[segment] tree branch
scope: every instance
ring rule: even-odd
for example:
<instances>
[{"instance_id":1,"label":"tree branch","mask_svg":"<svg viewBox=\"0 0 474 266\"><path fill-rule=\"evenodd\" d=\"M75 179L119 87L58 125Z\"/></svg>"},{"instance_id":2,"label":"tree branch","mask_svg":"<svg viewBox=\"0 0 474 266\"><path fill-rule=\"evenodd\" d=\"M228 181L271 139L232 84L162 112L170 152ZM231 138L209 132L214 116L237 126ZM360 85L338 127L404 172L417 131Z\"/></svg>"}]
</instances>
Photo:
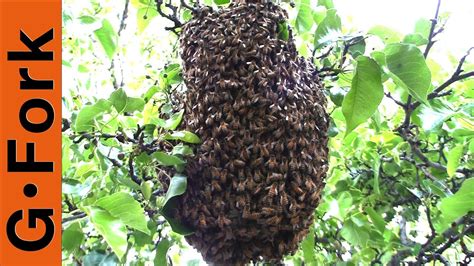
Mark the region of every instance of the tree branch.
<instances>
[{"instance_id":1,"label":"tree branch","mask_svg":"<svg viewBox=\"0 0 474 266\"><path fill-rule=\"evenodd\" d=\"M80 219L81 219L87 216L86 213L82 212L80 212L72 216L68 217L62 219L62 224Z\"/></svg>"},{"instance_id":2,"label":"tree branch","mask_svg":"<svg viewBox=\"0 0 474 266\"><path fill-rule=\"evenodd\" d=\"M439 32L438 31L435 35L435 29L438 22L440 6L441 4L441 0L438 0L434 18L432 19L431 20L431 26L429 35L428 39L428 43L425 49L424 53L424 57L427 58L429 52L435 42L433 39Z\"/></svg>"},{"instance_id":3,"label":"tree branch","mask_svg":"<svg viewBox=\"0 0 474 266\"><path fill-rule=\"evenodd\" d=\"M163 17L173 22L175 26L169 27L165 27L165 30L171 31L177 35L179 35L177 31L175 30L183 26L183 23L178 19L179 15L177 6L172 5L171 1L167 2L169 3L165 3L164 4L164 0L155 0L157 7L157 12ZM163 10L163 3L165 7L171 10L171 14L166 14Z\"/></svg>"},{"instance_id":4,"label":"tree branch","mask_svg":"<svg viewBox=\"0 0 474 266\"><path fill-rule=\"evenodd\" d=\"M115 57L111 59L111 64L109 68L110 74L111 72L112 83L115 90L117 90L122 87L124 86L123 77L123 71L122 67L120 67L121 75L121 79L120 84L117 80L115 73L116 68L115 64L115 60L116 58ZM128 16L128 14L129 0L125 0L125 5L120 22L119 28L117 34L118 38L120 38L121 34L121 32L125 29L126 25L126 20Z\"/></svg>"}]
</instances>

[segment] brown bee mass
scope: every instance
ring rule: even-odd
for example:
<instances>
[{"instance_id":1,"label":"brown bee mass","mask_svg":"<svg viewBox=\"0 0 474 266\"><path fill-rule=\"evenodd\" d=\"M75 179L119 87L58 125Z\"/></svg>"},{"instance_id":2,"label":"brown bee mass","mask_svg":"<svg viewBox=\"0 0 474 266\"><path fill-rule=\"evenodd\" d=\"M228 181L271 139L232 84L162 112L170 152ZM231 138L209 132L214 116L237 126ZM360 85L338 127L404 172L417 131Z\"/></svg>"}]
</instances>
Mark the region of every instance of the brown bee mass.
<instances>
[{"instance_id":1,"label":"brown bee mass","mask_svg":"<svg viewBox=\"0 0 474 266\"><path fill-rule=\"evenodd\" d=\"M298 56L291 33L288 40L279 39L279 29L287 17L285 11L270 2L256 0L255 3L236 3L216 11L209 8L200 9L192 20L185 25L181 34L181 55L183 62L184 78L187 89L180 97L185 113L184 129L197 133L203 141L193 158L189 158L187 167L188 183L187 191L180 199L174 215L179 221L195 229L195 233L186 237L187 241L201 252L207 262L220 265L233 265L259 261L278 262L286 254L294 252L312 224L314 211L319 202L328 163L327 132L329 119L325 110L326 100L321 90L322 85L311 63Z\"/></svg>"}]
</instances>

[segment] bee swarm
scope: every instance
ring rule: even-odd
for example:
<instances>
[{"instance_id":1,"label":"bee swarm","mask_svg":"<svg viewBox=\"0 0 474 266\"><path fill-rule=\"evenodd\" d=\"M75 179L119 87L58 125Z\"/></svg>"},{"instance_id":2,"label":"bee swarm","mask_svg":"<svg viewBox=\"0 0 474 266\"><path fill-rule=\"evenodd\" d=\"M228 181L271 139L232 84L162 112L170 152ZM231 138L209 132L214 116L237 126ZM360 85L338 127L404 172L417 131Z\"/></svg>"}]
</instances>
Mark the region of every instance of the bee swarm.
<instances>
[{"instance_id":1,"label":"bee swarm","mask_svg":"<svg viewBox=\"0 0 474 266\"><path fill-rule=\"evenodd\" d=\"M300 241L305 237L313 220L313 213L319 202L327 167L327 142L328 116L325 110L326 100L321 90L322 85L312 64L298 56L292 36L285 40L279 38L279 25L287 19L286 13L279 7L267 1L254 1L257 3L235 3L226 8L215 10L208 8L200 9L192 20L185 25L181 34L181 55L183 62L184 78L187 89L181 101L186 113L184 128L199 135L204 142L197 149L196 156L190 159L187 167L188 183L187 191L180 199L174 215L181 222L195 229L195 233L186 237L187 241L201 252L205 260L213 264L226 265L243 264L256 261L279 262L283 256L296 250Z\"/></svg>"}]
</instances>

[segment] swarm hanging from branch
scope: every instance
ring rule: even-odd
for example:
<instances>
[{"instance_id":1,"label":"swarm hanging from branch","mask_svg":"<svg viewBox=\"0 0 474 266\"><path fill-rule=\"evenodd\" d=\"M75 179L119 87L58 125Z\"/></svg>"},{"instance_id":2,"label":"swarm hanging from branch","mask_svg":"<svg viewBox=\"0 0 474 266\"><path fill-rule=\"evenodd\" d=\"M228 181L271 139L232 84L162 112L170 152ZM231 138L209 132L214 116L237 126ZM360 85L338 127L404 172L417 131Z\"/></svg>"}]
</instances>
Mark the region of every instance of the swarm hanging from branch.
<instances>
[{"instance_id":1,"label":"swarm hanging from branch","mask_svg":"<svg viewBox=\"0 0 474 266\"><path fill-rule=\"evenodd\" d=\"M186 111L183 128L198 134L203 140L194 157L189 159L186 171L188 176L188 187L186 193L180 198L173 217L195 229L195 233L186 237L187 241L201 252L205 260L211 263L227 265L244 264L253 261L280 261L283 256L296 250L300 241L305 237L313 220L313 213L319 202L328 165L327 134L329 118L325 110L326 100L321 90L322 85L311 63L298 56L290 30L286 24L287 15L284 10L268 1L241 1L216 11L206 7L196 10L194 18L183 26L181 36L181 55L183 62L183 75L187 89L180 101Z\"/></svg>"}]
</instances>

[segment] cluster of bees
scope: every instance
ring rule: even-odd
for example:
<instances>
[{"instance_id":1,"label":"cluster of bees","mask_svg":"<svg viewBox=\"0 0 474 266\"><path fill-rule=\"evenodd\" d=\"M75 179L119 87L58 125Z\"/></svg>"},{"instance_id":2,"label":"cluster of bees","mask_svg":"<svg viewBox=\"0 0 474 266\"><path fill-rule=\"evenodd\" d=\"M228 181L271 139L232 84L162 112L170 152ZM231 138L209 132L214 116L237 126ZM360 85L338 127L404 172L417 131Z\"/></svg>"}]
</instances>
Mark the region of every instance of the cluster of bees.
<instances>
[{"instance_id":1,"label":"cluster of bees","mask_svg":"<svg viewBox=\"0 0 474 266\"><path fill-rule=\"evenodd\" d=\"M219 265L239 265L257 261L278 262L284 255L294 252L312 224L314 211L319 202L328 163L327 134L329 117L325 111L326 100L321 90L322 86L311 63L298 56L291 33L288 41L278 38L278 26L288 18L285 11L268 1L254 1L257 3L236 3L218 10L204 9L185 25L181 34L181 55L183 62L184 79L187 89L181 101L186 113L183 129L197 133L203 140L194 157L189 159L187 167L188 183L187 191L180 199L174 215L183 223L195 229L195 233L186 237L187 241L201 252L207 262Z\"/></svg>"}]
</instances>

